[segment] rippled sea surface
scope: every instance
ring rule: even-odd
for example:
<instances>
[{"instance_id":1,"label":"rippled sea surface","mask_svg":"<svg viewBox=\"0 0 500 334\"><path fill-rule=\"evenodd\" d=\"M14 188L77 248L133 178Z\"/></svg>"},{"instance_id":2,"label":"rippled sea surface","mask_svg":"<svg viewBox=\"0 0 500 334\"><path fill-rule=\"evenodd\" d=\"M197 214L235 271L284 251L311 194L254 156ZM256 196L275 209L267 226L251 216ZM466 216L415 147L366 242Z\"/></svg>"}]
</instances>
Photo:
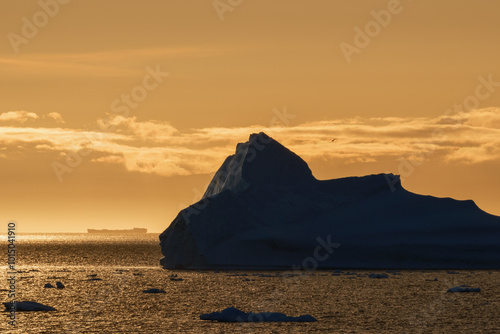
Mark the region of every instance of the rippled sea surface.
<instances>
[{"instance_id":1,"label":"rippled sea surface","mask_svg":"<svg viewBox=\"0 0 500 334\"><path fill-rule=\"evenodd\" d=\"M56 312L20 312L16 313L17 327L8 325L8 312L1 312L0 333L332 333L500 333L500 271L407 271L393 272L360 270L320 271L291 275L291 271L176 271L160 269L159 262L161 256L157 234L116 236L77 234L62 234L40 235L33 234L17 236L17 267L16 284L17 300L35 301L57 308ZM247 312L281 312L293 316L311 313L318 321L314 323L218 323L199 320L201 314L221 310L231 305ZM464 284L483 289L479 293L446 293L448 288ZM0 288L3 302L8 301L7 267L3 264ZM43 287L47 282L54 285L57 280L67 286L63 289L47 289ZM149 287L165 290L166 294L146 294L141 292ZM369 273L386 273L388 278L368 278ZM180 281L169 280L173 274L184 280ZM6 245L4 235L1 244Z\"/></svg>"}]
</instances>

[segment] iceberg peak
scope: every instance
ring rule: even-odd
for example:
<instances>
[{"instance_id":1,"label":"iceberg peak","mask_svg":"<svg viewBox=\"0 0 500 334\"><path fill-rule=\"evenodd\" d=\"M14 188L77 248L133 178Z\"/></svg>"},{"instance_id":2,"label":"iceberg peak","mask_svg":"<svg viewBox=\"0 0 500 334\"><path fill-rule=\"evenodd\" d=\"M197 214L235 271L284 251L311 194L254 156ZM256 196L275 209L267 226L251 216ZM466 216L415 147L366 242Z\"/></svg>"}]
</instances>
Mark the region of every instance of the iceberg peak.
<instances>
[{"instance_id":1,"label":"iceberg peak","mask_svg":"<svg viewBox=\"0 0 500 334\"><path fill-rule=\"evenodd\" d=\"M237 144L235 154L228 156L214 176L203 197L204 198L212 196L227 190L238 192L252 186L257 187L282 186L290 186L304 184L315 180L310 169L304 160L281 144L263 132L251 134L247 142Z\"/></svg>"}]
</instances>

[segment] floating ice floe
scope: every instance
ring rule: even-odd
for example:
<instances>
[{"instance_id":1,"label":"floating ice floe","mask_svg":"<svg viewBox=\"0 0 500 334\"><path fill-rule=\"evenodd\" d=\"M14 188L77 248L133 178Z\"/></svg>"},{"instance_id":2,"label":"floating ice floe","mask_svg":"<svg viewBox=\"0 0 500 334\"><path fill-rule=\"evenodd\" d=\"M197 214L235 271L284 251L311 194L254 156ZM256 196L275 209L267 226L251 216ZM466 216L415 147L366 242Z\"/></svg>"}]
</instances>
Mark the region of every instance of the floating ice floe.
<instances>
[{"instance_id":1,"label":"floating ice floe","mask_svg":"<svg viewBox=\"0 0 500 334\"><path fill-rule=\"evenodd\" d=\"M462 285L460 286L454 287L447 290L447 292L479 292L482 290L479 288L471 288L470 286L466 285Z\"/></svg>"},{"instance_id":2,"label":"floating ice floe","mask_svg":"<svg viewBox=\"0 0 500 334\"><path fill-rule=\"evenodd\" d=\"M386 274L377 274L373 273L368 276L370 278L388 278L388 275Z\"/></svg>"},{"instance_id":3,"label":"floating ice floe","mask_svg":"<svg viewBox=\"0 0 500 334\"><path fill-rule=\"evenodd\" d=\"M302 315L298 317L293 317L280 313L271 312L255 313L250 312L248 313L239 310L239 309L232 307L223 310L219 312L216 312L200 315L200 320L208 320L222 322L313 322L317 321L313 316L309 315Z\"/></svg>"},{"instance_id":4,"label":"floating ice floe","mask_svg":"<svg viewBox=\"0 0 500 334\"><path fill-rule=\"evenodd\" d=\"M151 289L143 290L143 293L167 293L163 290L157 289L155 288L153 288Z\"/></svg>"},{"instance_id":5,"label":"floating ice floe","mask_svg":"<svg viewBox=\"0 0 500 334\"><path fill-rule=\"evenodd\" d=\"M400 270L388 270L385 272L393 275L401 275L401 274Z\"/></svg>"},{"instance_id":6,"label":"floating ice floe","mask_svg":"<svg viewBox=\"0 0 500 334\"><path fill-rule=\"evenodd\" d=\"M25 301L19 302L17 301L13 303L9 302L5 302L3 303L5 307L5 311L11 311L9 310L14 309L17 311L56 311L56 309L52 307L35 302L29 301Z\"/></svg>"},{"instance_id":7,"label":"floating ice floe","mask_svg":"<svg viewBox=\"0 0 500 334\"><path fill-rule=\"evenodd\" d=\"M265 278L272 277L276 277L275 275L267 274L263 274L255 273L257 274L252 274L252 276L260 277Z\"/></svg>"}]
</instances>

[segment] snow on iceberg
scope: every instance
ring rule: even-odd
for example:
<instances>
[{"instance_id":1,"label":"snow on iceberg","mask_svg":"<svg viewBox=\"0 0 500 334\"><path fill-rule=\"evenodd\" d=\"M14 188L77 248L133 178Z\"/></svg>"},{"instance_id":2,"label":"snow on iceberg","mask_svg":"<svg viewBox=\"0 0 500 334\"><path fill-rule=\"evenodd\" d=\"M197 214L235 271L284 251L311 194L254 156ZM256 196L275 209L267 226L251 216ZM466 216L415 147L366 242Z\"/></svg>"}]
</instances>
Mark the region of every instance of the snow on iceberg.
<instances>
[{"instance_id":1,"label":"snow on iceberg","mask_svg":"<svg viewBox=\"0 0 500 334\"><path fill-rule=\"evenodd\" d=\"M313 322L317 321L313 316L309 315L302 315L297 317L293 317L280 313L273 312L253 313L251 312L247 313L233 307L229 307L219 312L215 312L206 314L199 315L201 320L208 320L222 322Z\"/></svg>"},{"instance_id":2,"label":"snow on iceberg","mask_svg":"<svg viewBox=\"0 0 500 334\"><path fill-rule=\"evenodd\" d=\"M444 269L477 268L487 269L500 268L500 217L490 215L478 208L472 200L463 201L414 194L403 188L398 175L382 174L326 180L317 180L304 160L264 133L250 135L249 142L237 144L235 154L228 157L214 176L201 200L180 211L168 228L159 236L163 258L160 263L168 269L256 269L287 268L304 264L318 268L366 268L377 269L400 268Z\"/></svg>"}]
</instances>

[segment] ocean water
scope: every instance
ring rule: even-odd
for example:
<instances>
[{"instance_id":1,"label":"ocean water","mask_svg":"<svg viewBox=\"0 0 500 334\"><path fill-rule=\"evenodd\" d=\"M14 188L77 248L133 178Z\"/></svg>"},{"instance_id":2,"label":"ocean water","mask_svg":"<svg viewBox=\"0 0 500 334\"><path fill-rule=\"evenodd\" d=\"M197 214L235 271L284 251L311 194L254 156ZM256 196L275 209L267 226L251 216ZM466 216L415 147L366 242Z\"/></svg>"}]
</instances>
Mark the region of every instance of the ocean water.
<instances>
[{"instance_id":1,"label":"ocean water","mask_svg":"<svg viewBox=\"0 0 500 334\"><path fill-rule=\"evenodd\" d=\"M407 271L393 272L361 270L321 271L301 273L291 271L196 271L164 270L158 265L161 256L157 234L116 236L77 234L17 235L17 252L16 299L34 301L55 307L56 312L20 312L16 313L17 327L8 325L8 312L1 312L0 333L269 333L500 333L500 271ZM311 314L319 321L312 323L221 323L198 320L201 314L221 310L231 305L247 312L281 312L293 316ZM446 293L448 288L464 284L482 288L481 293ZM3 261L0 290L3 302L8 301L7 267ZM63 289L47 289L42 287L47 283L54 285L58 280L67 286ZM165 289L166 294L146 294L141 291L151 288ZM374 279L367 276L371 273L386 273L388 278ZM177 275L182 281L170 281L170 275ZM6 236L1 236L2 244L6 246ZM102 279L89 281L93 277Z\"/></svg>"}]
</instances>

